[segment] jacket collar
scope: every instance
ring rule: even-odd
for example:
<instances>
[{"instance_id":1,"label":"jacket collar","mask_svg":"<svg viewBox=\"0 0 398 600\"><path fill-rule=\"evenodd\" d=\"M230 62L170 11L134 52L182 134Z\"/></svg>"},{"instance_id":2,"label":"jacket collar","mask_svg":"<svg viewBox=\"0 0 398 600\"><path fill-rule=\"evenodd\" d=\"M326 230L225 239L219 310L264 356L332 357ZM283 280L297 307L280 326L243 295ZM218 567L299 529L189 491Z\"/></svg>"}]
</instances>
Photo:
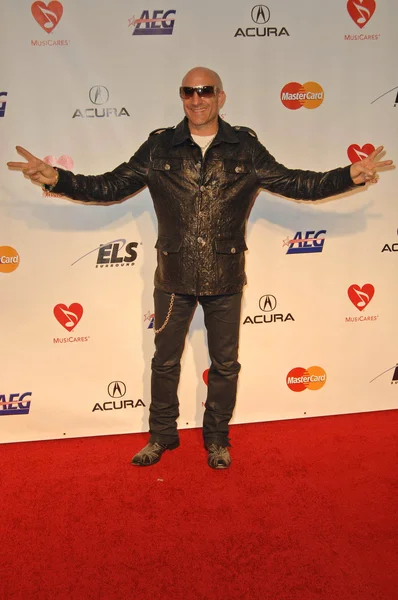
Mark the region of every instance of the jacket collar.
<instances>
[{"instance_id":1,"label":"jacket collar","mask_svg":"<svg viewBox=\"0 0 398 600\"><path fill-rule=\"evenodd\" d=\"M231 126L226 122L219 117L218 120L219 128L216 136L212 144L217 144L221 142L234 143L239 143L239 139L237 135ZM188 120L186 116L176 127L175 130L172 143L173 146L181 144L188 140L192 139L188 124Z\"/></svg>"}]
</instances>

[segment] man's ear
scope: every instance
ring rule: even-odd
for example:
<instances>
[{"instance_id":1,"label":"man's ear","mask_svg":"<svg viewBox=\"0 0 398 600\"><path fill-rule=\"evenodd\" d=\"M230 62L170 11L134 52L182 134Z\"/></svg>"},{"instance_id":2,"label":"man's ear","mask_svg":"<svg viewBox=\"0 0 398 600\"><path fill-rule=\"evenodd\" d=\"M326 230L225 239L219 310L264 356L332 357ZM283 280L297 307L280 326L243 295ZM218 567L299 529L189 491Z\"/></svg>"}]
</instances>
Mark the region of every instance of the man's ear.
<instances>
[{"instance_id":1,"label":"man's ear","mask_svg":"<svg viewBox=\"0 0 398 600\"><path fill-rule=\"evenodd\" d=\"M226 95L224 91L223 90L218 93L218 106L220 110L224 105L226 100Z\"/></svg>"}]
</instances>

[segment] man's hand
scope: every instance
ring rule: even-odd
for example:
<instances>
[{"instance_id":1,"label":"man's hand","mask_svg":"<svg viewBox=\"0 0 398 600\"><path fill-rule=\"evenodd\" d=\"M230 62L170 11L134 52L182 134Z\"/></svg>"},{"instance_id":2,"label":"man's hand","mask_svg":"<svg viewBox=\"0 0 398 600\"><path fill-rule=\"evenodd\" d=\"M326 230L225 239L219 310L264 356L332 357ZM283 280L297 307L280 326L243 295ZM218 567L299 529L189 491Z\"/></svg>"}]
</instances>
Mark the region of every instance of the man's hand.
<instances>
[{"instance_id":1,"label":"man's hand","mask_svg":"<svg viewBox=\"0 0 398 600\"><path fill-rule=\"evenodd\" d=\"M377 169L383 167L393 165L393 160L377 161L377 158L383 150L383 146L379 146L366 158L361 161L351 164L350 173L352 179L355 184L370 183L377 183L378 180Z\"/></svg>"},{"instance_id":2,"label":"man's hand","mask_svg":"<svg viewBox=\"0 0 398 600\"><path fill-rule=\"evenodd\" d=\"M46 184L50 186L54 185L58 180L58 172L52 167L33 155L21 146L16 146L16 150L28 161L27 163L19 162L8 162L7 164L9 168L13 168L21 170L29 178L33 181L42 184Z\"/></svg>"}]
</instances>

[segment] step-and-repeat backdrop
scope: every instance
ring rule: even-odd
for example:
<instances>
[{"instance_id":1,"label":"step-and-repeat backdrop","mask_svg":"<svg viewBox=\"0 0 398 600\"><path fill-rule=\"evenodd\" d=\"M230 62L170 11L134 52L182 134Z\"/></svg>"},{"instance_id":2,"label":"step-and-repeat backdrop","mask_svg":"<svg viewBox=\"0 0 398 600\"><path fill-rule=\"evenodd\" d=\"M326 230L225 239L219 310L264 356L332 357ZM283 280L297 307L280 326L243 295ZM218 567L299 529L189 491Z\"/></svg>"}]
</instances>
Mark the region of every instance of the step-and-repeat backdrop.
<instances>
[{"instance_id":1,"label":"step-and-repeat backdrop","mask_svg":"<svg viewBox=\"0 0 398 600\"><path fill-rule=\"evenodd\" d=\"M105 173L130 157L153 129L177 124L183 116L178 90L183 74L193 66L205 65L220 73L228 97L221 116L231 124L250 126L275 158L290 167L323 171L359 160L380 144L386 147L386 157L397 159L398 78L396 36L397 0L341 0L333 2L314 0L268 0L266 5L243 0L187 1L121 0L108 4L92 0L4 1L1 25L0 121L1 139L0 296L1 300L0 393L0 442L146 431L150 398L150 363L153 351L153 275L156 264L156 219L148 191L111 206L84 205L43 191L20 173L8 170L5 162L19 160L14 146L21 145L50 164L85 174ZM397 407L398 390L396 297L398 292L398 229L397 172L390 168L381 174L379 183L318 203L297 202L263 192L258 195L247 227L247 276L241 320L240 359L242 366L234 423L380 410ZM179 392L182 428L201 425L209 362L203 316L199 307L187 338Z\"/></svg>"}]
</instances>

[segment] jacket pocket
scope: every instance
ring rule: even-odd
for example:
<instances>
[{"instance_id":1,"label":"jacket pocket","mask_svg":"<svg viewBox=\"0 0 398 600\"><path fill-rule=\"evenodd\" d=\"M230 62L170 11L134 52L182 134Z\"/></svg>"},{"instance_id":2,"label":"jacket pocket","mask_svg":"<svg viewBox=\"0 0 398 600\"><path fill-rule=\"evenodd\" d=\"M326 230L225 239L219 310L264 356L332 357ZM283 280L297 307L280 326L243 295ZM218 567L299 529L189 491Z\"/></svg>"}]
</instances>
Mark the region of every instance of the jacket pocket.
<instances>
[{"instance_id":1,"label":"jacket pocket","mask_svg":"<svg viewBox=\"0 0 398 600\"><path fill-rule=\"evenodd\" d=\"M230 287L234 285L240 286L245 284L246 280L245 271L245 257L244 252L248 249L244 239L239 239L221 240L216 240L215 245L217 264L217 273L219 285L222 289Z\"/></svg>"},{"instance_id":2,"label":"jacket pocket","mask_svg":"<svg viewBox=\"0 0 398 600\"><path fill-rule=\"evenodd\" d=\"M182 160L178 158L154 158L151 164L153 170L158 171L162 171L166 172L180 170L182 169Z\"/></svg>"},{"instance_id":3,"label":"jacket pocket","mask_svg":"<svg viewBox=\"0 0 398 600\"><path fill-rule=\"evenodd\" d=\"M157 256L158 262L156 274L156 279L161 282L166 282L174 284L176 286L180 283L181 273L181 238L175 238L163 236L159 236L155 246L157 250Z\"/></svg>"},{"instance_id":4,"label":"jacket pocket","mask_svg":"<svg viewBox=\"0 0 398 600\"><path fill-rule=\"evenodd\" d=\"M243 160L231 159L224 159L223 163L224 171L230 174L241 175L247 174L253 171L253 167L251 162Z\"/></svg>"}]
</instances>

